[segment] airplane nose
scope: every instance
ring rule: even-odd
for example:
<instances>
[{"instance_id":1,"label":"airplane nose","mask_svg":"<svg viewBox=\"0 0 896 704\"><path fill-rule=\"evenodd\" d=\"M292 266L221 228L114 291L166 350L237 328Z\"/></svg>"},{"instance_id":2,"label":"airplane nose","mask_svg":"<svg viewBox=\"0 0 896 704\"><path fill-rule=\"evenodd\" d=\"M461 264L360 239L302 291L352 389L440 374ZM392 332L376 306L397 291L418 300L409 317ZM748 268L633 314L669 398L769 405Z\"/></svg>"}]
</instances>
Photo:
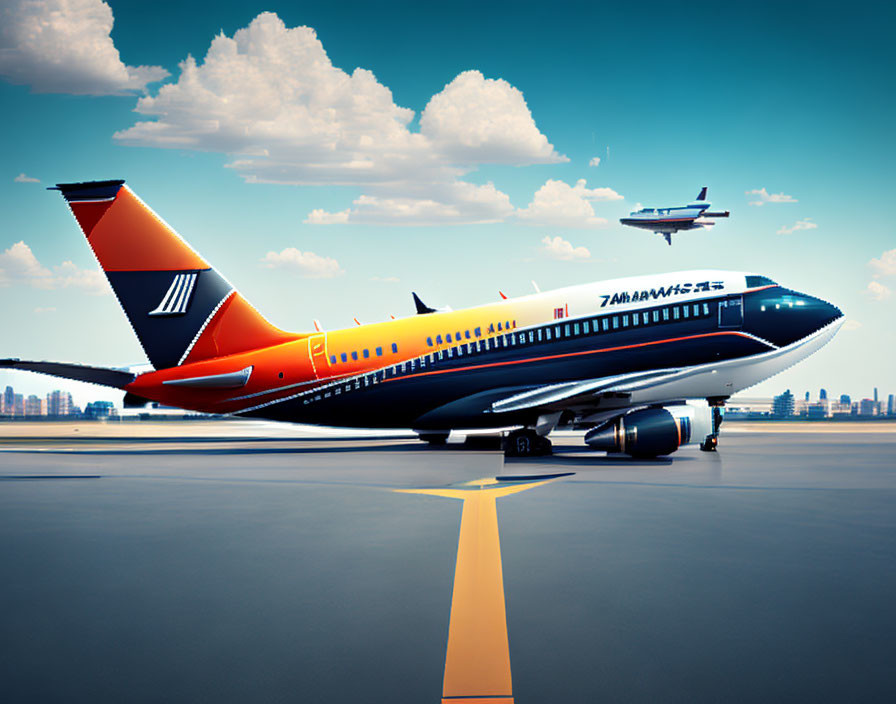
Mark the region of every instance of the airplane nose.
<instances>
[{"instance_id":1,"label":"airplane nose","mask_svg":"<svg viewBox=\"0 0 896 704\"><path fill-rule=\"evenodd\" d=\"M786 346L806 337L843 317L842 311L836 306L822 299L782 288L774 288L750 293L745 296L744 327L750 332L779 346Z\"/></svg>"}]
</instances>

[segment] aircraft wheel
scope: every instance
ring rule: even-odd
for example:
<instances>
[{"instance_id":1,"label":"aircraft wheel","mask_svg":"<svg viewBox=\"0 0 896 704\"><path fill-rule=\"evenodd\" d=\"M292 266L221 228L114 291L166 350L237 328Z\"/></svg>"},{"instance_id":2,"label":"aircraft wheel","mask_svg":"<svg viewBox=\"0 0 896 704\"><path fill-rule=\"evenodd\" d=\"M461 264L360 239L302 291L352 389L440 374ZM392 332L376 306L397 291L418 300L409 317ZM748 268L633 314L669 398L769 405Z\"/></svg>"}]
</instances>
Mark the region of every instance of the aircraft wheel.
<instances>
[{"instance_id":1,"label":"aircraft wheel","mask_svg":"<svg viewBox=\"0 0 896 704\"><path fill-rule=\"evenodd\" d=\"M448 433L419 433L418 436L420 440L434 446L445 445L449 435Z\"/></svg>"},{"instance_id":2,"label":"aircraft wheel","mask_svg":"<svg viewBox=\"0 0 896 704\"><path fill-rule=\"evenodd\" d=\"M504 440L503 445L504 452L506 457L529 457L549 455L552 453L552 444L548 439L538 435L533 429L522 429L511 432Z\"/></svg>"},{"instance_id":3,"label":"aircraft wheel","mask_svg":"<svg viewBox=\"0 0 896 704\"><path fill-rule=\"evenodd\" d=\"M717 450L718 442L718 435L709 435L700 445L700 450L706 452L714 452Z\"/></svg>"}]
</instances>

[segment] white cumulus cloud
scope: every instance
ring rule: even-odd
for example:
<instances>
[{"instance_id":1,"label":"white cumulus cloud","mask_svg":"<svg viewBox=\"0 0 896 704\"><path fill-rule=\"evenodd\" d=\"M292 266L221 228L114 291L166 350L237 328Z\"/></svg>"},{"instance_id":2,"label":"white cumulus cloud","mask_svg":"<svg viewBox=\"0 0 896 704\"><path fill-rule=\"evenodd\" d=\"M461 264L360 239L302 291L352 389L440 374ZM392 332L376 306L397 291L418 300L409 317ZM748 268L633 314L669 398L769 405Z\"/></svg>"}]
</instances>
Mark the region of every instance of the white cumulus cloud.
<instances>
[{"instance_id":1,"label":"white cumulus cloud","mask_svg":"<svg viewBox=\"0 0 896 704\"><path fill-rule=\"evenodd\" d=\"M559 236L551 237L547 236L542 239L542 245L541 252L548 257L553 259L565 261L585 260L590 259L591 255L590 251L583 246L574 246L568 241Z\"/></svg>"},{"instance_id":2,"label":"white cumulus cloud","mask_svg":"<svg viewBox=\"0 0 896 704\"><path fill-rule=\"evenodd\" d=\"M788 226L783 227L777 231L777 234L782 234L787 235L798 231L805 230L817 229L818 225L807 218L803 220L798 221L791 226L787 227Z\"/></svg>"},{"instance_id":3,"label":"white cumulus cloud","mask_svg":"<svg viewBox=\"0 0 896 704\"><path fill-rule=\"evenodd\" d=\"M799 202L793 196L782 193L771 194L764 188L746 191L744 195L756 197L748 204L755 206L761 206L767 203L794 203Z\"/></svg>"},{"instance_id":4,"label":"white cumulus cloud","mask_svg":"<svg viewBox=\"0 0 896 704\"><path fill-rule=\"evenodd\" d=\"M145 90L147 83L162 80L170 74L160 66L129 66L123 63L111 37L113 14L110 6L101 0L7 0L0 11L0 73L13 83L30 85L34 92L100 95L117 94Z\"/></svg>"},{"instance_id":5,"label":"white cumulus cloud","mask_svg":"<svg viewBox=\"0 0 896 704\"><path fill-rule=\"evenodd\" d=\"M872 281L867 284L866 293L877 301L882 301L888 299L892 294L891 289L877 281Z\"/></svg>"},{"instance_id":6,"label":"white cumulus cloud","mask_svg":"<svg viewBox=\"0 0 896 704\"><path fill-rule=\"evenodd\" d=\"M884 251L879 258L873 258L867 263L874 272L875 279L882 276L896 276L896 249Z\"/></svg>"},{"instance_id":7,"label":"white cumulus cloud","mask_svg":"<svg viewBox=\"0 0 896 704\"><path fill-rule=\"evenodd\" d=\"M104 275L98 270L83 270L70 261L65 261L51 269L41 264L25 241L19 241L0 254L0 286L7 286L19 284L47 290L63 288L73 288L94 294L110 293L111 289Z\"/></svg>"},{"instance_id":8,"label":"white cumulus cloud","mask_svg":"<svg viewBox=\"0 0 896 704\"><path fill-rule=\"evenodd\" d=\"M598 226L606 224L606 219L597 216L590 201L607 201L620 200L624 197L609 188L587 189L585 179L579 179L573 187L563 181L550 179L534 194L533 201L525 208L517 211L517 217L530 224L557 227L581 228Z\"/></svg>"},{"instance_id":9,"label":"white cumulus cloud","mask_svg":"<svg viewBox=\"0 0 896 704\"><path fill-rule=\"evenodd\" d=\"M269 251L261 260L264 267L284 269L296 272L306 278L332 278L344 274L336 259L321 256L309 251L303 252L293 247L286 247L281 252Z\"/></svg>"},{"instance_id":10,"label":"white cumulus cloud","mask_svg":"<svg viewBox=\"0 0 896 704\"><path fill-rule=\"evenodd\" d=\"M596 167L600 165L601 159L600 157L594 157L590 160L588 165L592 167Z\"/></svg>"},{"instance_id":11,"label":"white cumulus cloud","mask_svg":"<svg viewBox=\"0 0 896 704\"><path fill-rule=\"evenodd\" d=\"M360 223L427 224L485 222L503 219L512 211L508 197L490 184L477 186L461 180L463 175L485 162L518 165L566 161L539 131L520 91L505 81L487 78L477 71L463 71L430 100L421 114L417 133L408 128L416 113L395 103L391 91L366 69L358 68L349 73L333 65L313 28L288 28L276 14L265 12L231 36L217 35L201 62L189 55L180 65L179 79L140 99L135 110L148 118L114 135L119 142L134 145L220 152L233 156L229 165L249 181L304 185L339 185L361 187L363 195L349 208L335 212L313 209L305 221L312 224Z\"/></svg>"},{"instance_id":12,"label":"white cumulus cloud","mask_svg":"<svg viewBox=\"0 0 896 704\"><path fill-rule=\"evenodd\" d=\"M19 183L40 183L39 179L28 176L23 172L14 178L14 182Z\"/></svg>"}]
</instances>

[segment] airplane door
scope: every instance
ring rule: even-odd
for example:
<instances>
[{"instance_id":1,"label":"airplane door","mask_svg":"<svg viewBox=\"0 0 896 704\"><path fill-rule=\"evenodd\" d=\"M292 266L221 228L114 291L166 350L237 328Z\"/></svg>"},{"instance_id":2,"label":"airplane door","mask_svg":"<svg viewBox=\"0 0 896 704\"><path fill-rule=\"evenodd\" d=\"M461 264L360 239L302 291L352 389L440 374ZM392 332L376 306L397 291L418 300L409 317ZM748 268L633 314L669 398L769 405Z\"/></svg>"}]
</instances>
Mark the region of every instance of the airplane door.
<instances>
[{"instance_id":1,"label":"airplane door","mask_svg":"<svg viewBox=\"0 0 896 704\"><path fill-rule=\"evenodd\" d=\"M314 373L317 378L329 376L329 364L327 356L326 343L326 332L309 336L308 340L309 350L309 355Z\"/></svg>"},{"instance_id":2,"label":"airplane door","mask_svg":"<svg viewBox=\"0 0 896 704\"><path fill-rule=\"evenodd\" d=\"M719 328L740 328L743 324L743 303L742 296L739 295L735 296L731 296L719 302Z\"/></svg>"}]
</instances>

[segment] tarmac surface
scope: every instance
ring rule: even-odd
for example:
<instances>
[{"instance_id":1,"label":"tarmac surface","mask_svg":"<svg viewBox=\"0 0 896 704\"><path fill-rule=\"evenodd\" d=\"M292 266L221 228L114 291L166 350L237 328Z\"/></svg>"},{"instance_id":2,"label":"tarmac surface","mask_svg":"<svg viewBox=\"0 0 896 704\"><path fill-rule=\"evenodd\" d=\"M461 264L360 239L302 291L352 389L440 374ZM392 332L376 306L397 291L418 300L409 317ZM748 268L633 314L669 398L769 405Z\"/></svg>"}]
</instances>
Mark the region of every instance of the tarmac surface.
<instances>
[{"instance_id":1,"label":"tarmac surface","mask_svg":"<svg viewBox=\"0 0 896 704\"><path fill-rule=\"evenodd\" d=\"M725 424L718 454L686 448L665 459L639 461L589 452L578 433L556 433L552 458L504 460L502 453L455 444L433 449L406 435L349 433L246 422L0 425L0 701L51 701L544 702L893 701L896 697L896 601L896 424Z\"/></svg>"}]
</instances>

